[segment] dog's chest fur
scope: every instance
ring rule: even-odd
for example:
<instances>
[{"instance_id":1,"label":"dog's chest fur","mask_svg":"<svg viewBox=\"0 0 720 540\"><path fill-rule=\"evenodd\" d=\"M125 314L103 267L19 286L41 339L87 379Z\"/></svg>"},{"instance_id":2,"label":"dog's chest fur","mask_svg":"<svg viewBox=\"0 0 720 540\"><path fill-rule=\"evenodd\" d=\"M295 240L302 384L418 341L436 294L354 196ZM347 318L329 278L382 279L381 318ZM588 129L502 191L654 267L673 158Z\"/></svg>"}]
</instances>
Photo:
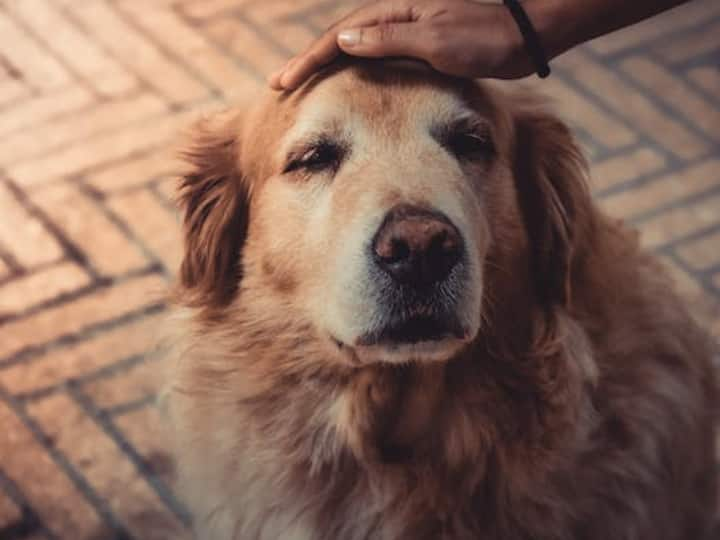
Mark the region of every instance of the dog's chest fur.
<instances>
[{"instance_id":1,"label":"dog's chest fur","mask_svg":"<svg viewBox=\"0 0 720 540\"><path fill-rule=\"evenodd\" d=\"M370 367L337 373L326 368L308 369L309 351L285 346L274 339L273 344L295 352L275 361L276 370L261 370L259 358L273 352L269 342L257 341L257 348L247 346L234 365L243 365L243 370L227 370L226 359L207 361L214 352L206 350L202 367L187 366L193 400L202 396L203 410L183 406L184 396L177 395L175 417L188 424L181 431L211 433L211 438L196 442L187 465L201 459L209 472L195 485L186 485L183 491L198 493L192 505L200 508L200 537L207 540L227 538L227 530L239 531L235 538L277 539L457 539L473 537L512 539L506 531L523 529L503 522L501 504L511 513L538 503L550 512L561 512L549 501L534 501L524 495L525 484L550 481L566 455L587 435L577 431L584 423L576 421L589 410L582 390L588 379L581 366L561 349L540 363L530 361L509 371L499 358L478 357L474 350L450 364ZM299 355L303 358L303 371L286 368L300 365ZM215 500L207 500L207 493L215 493Z\"/></svg>"}]
</instances>

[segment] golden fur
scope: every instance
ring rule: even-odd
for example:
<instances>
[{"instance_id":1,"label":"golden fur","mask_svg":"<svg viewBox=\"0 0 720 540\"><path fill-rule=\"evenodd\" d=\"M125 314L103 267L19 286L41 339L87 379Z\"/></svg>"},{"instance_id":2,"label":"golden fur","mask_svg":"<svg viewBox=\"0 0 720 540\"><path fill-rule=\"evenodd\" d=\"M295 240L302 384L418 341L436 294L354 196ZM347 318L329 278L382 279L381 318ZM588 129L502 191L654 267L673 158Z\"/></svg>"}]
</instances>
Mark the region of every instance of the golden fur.
<instances>
[{"instance_id":1,"label":"golden fur","mask_svg":"<svg viewBox=\"0 0 720 540\"><path fill-rule=\"evenodd\" d=\"M249 110L235 111L198 126L187 158L192 168L182 181L180 200L185 218L185 255L175 296L168 403L175 432L182 493L191 508L199 540L423 540L691 540L709 534L716 498L714 451L716 394L711 341L691 320L656 259L638 248L635 236L601 214L590 199L584 162L567 128L531 96L509 95L496 89L403 66L364 62L327 71L291 95L270 95ZM342 274L357 271L348 247L393 203L445 204L461 221L479 266L468 283L468 305L477 307L477 329L466 342L449 346L446 357L412 348L405 358L330 340L323 330L334 327L349 335L365 321L356 308L369 300L348 296L350 311L334 300L352 294ZM442 118L457 103L474 111L491 129L496 154L491 163L461 167L420 133L418 118ZM354 140L353 161L333 179L302 173L280 174L293 135L320 121Z\"/></svg>"}]
</instances>

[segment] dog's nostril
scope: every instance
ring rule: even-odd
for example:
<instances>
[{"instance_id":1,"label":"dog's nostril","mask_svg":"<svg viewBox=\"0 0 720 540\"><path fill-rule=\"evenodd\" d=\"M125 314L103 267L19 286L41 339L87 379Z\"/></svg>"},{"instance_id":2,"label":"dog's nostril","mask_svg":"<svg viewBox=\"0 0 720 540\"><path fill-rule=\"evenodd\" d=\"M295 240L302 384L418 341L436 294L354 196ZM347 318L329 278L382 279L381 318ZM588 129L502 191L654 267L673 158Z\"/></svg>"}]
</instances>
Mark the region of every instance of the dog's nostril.
<instances>
[{"instance_id":1,"label":"dog's nostril","mask_svg":"<svg viewBox=\"0 0 720 540\"><path fill-rule=\"evenodd\" d=\"M408 258L411 254L410 246L407 243L402 237L392 235L387 239L383 239L383 241L375 243L374 248L376 257L388 265Z\"/></svg>"},{"instance_id":2,"label":"dog's nostril","mask_svg":"<svg viewBox=\"0 0 720 540\"><path fill-rule=\"evenodd\" d=\"M430 255L435 256L442 256L447 253L452 251L455 249L454 242L449 239L449 235L446 230L442 230L437 236L432 239L428 250Z\"/></svg>"},{"instance_id":3,"label":"dog's nostril","mask_svg":"<svg viewBox=\"0 0 720 540\"><path fill-rule=\"evenodd\" d=\"M409 258L411 254L410 248L406 241L400 238L394 237L391 242L392 247L391 252L388 258L387 257L388 262L395 262L404 260Z\"/></svg>"},{"instance_id":4,"label":"dog's nostril","mask_svg":"<svg viewBox=\"0 0 720 540\"><path fill-rule=\"evenodd\" d=\"M445 279L461 257L462 245L459 233L449 220L441 214L410 206L399 206L390 211L375 237L373 248L377 264L396 281L403 284L415 286L428 286Z\"/></svg>"}]
</instances>

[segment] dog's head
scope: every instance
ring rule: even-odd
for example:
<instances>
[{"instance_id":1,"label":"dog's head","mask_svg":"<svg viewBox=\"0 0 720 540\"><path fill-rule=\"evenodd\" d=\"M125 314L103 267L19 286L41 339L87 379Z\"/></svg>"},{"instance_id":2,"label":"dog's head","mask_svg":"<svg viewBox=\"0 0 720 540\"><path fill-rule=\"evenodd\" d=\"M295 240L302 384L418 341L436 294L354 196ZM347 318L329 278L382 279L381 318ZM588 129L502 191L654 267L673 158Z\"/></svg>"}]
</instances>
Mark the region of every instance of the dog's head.
<instances>
[{"instance_id":1,"label":"dog's head","mask_svg":"<svg viewBox=\"0 0 720 540\"><path fill-rule=\"evenodd\" d=\"M440 76L415 63L363 62L328 70L291 95L275 94L246 111L196 127L196 142L187 154L193 170L184 178L181 194L185 220L186 245L180 280L186 301L212 317L224 317L234 309L265 309L304 321L338 359L355 363L448 360L479 334L489 298L502 303L496 287L530 291L535 302L548 308L567 306L570 300L570 276L582 229L581 217L590 212L581 159L565 126L536 106L478 84Z\"/></svg>"}]
</instances>

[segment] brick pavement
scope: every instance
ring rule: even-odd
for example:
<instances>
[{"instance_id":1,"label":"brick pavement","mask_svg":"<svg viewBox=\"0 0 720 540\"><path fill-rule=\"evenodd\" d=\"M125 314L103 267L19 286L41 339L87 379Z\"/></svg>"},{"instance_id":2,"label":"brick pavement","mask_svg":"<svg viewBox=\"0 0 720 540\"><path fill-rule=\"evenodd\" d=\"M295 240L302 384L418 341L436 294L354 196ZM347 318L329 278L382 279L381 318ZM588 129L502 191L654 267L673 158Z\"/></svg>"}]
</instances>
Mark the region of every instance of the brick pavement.
<instances>
[{"instance_id":1,"label":"brick pavement","mask_svg":"<svg viewBox=\"0 0 720 540\"><path fill-rule=\"evenodd\" d=\"M172 209L173 173L178 168L171 154L178 133L200 113L237 100L261 85L265 75L324 28L353 2L318 0L0 0L0 407L0 539L188 539L187 516L169 488L173 472L152 398L158 388L152 342L164 308L161 295L178 256L178 226ZM697 0L673 12L573 51L555 63L554 76L544 82L531 82L555 98L583 144L593 165L595 195L611 213L626 218L640 229L644 243L661 254L698 319L720 337L720 2Z\"/></svg>"}]
</instances>

